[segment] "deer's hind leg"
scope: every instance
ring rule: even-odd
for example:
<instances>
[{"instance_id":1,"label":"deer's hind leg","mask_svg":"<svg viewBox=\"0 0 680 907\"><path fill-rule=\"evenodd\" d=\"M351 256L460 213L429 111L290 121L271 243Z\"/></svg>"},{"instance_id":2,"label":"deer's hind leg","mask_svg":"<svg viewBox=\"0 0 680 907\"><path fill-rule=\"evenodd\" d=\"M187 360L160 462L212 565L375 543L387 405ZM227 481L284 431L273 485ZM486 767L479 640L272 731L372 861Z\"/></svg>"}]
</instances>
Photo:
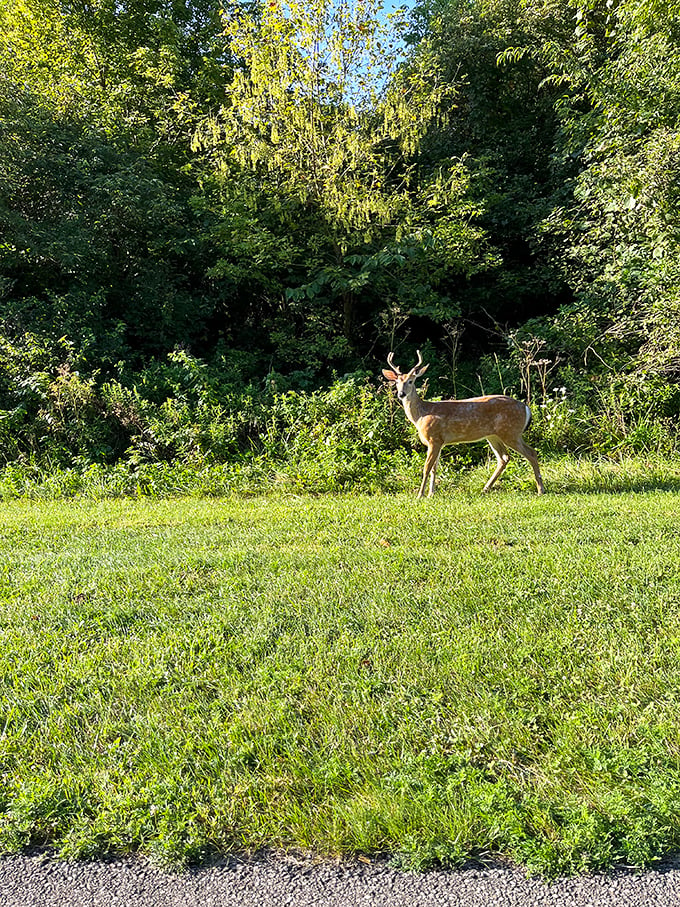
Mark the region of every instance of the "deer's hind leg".
<instances>
[{"instance_id":1,"label":"deer's hind leg","mask_svg":"<svg viewBox=\"0 0 680 907\"><path fill-rule=\"evenodd\" d=\"M496 456L497 464L495 471L484 487L483 492L488 492L499 478L505 469L509 461L509 454L508 449L498 436L491 436L486 439L491 447Z\"/></svg>"},{"instance_id":2,"label":"deer's hind leg","mask_svg":"<svg viewBox=\"0 0 680 907\"><path fill-rule=\"evenodd\" d=\"M536 451L532 448L520 437L516 442L513 442L512 447L531 464L534 472L537 489L539 495L544 494L544 487L537 456Z\"/></svg>"}]
</instances>

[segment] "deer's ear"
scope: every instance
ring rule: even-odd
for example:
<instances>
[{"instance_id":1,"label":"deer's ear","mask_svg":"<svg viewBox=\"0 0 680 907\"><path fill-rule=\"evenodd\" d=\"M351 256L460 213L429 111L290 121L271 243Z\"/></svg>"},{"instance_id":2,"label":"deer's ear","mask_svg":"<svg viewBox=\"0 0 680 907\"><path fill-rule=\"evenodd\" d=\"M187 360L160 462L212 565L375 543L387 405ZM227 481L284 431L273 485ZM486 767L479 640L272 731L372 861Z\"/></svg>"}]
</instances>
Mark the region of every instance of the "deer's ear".
<instances>
[{"instance_id":1,"label":"deer's ear","mask_svg":"<svg viewBox=\"0 0 680 907\"><path fill-rule=\"evenodd\" d=\"M421 377L427 370L429 368L429 364L425 364L416 370L414 376L417 378Z\"/></svg>"},{"instance_id":2,"label":"deer's ear","mask_svg":"<svg viewBox=\"0 0 680 907\"><path fill-rule=\"evenodd\" d=\"M382 369L382 373L387 380L393 382L397 382L397 376L395 372L390 370Z\"/></svg>"}]
</instances>

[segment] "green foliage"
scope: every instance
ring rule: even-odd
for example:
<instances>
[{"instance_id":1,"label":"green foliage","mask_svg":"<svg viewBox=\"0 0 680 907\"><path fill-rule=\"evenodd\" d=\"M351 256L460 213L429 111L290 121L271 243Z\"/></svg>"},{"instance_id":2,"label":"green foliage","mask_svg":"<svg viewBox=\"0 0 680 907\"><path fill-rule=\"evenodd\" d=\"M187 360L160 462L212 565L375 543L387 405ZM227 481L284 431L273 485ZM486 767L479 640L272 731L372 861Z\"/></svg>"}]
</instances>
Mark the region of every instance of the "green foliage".
<instances>
[{"instance_id":1,"label":"green foliage","mask_svg":"<svg viewBox=\"0 0 680 907\"><path fill-rule=\"evenodd\" d=\"M152 477L155 463L163 474L163 463L198 473L213 466L225 465L224 475L252 474L266 481L319 491L335 491L355 484L366 489L390 486L394 452L411 450L412 440L402 412L385 388L379 389L363 376L347 376L324 390L305 392L286 390L281 378L271 372L265 388L243 387L236 391L223 382L229 371L224 360L212 366L178 349L164 361L154 362L129 385L119 379L103 381L80 374L77 356L65 340L55 343L28 334L18 342L0 349L0 383L6 390L0 402L0 435L4 464L19 460L41 471L66 467L84 470L86 487L92 467L119 462L131 475L126 487L134 489L140 472Z\"/></svg>"},{"instance_id":2,"label":"green foliage","mask_svg":"<svg viewBox=\"0 0 680 907\"><path fill-rule=\"evenodd\" d=\"M326 391L304 396L294 392L276 396L267 414L266 433L262 440L264 454L273 465L279 463L286 474L286 482L297 488L326 491L334 491L355 487L371 490L389 485L395 450L409 445L405 421L385 389L380 393L365 380L357 377L336 383Z\"/></svg>"},{"instance_id":3,"label":"green foliage","mask_svg":"<svg viewBox=\"0 0 680 907\"><path fill-rule=\"evenodd\" d=\"M193 107L207 107L215 98L225 46L219 39L219 5L212 0L194 0L190 6L158 0L123 0L115 5L102 0L66 4L53 0L6 0L0 11L0 59L7 61L6 75L12 87L35 98L58 119L98 125L110 136L127 135L142 149L148 150L162 140L164 156L173 157L173 145L178 138L177 126L191 120Z\"/></svg>"},{"instance_id":4,"label":"green foliage","mask_svg":"<svg viewBox=\"0 0 680 907\"><path fill-rule=\"evenodd\" d=\"M537 248L538 227L554 205L562 202L574 167L557 166L553 153L560 131L555 105L558 93L544 82L550 71L541 61L527 55L513 56L507 52L521 42L537 47L570 30L564 3L530 3L501 0L471 3L454 1L443 4L422 4L423 27L432 43L445 77L457 83L456 97L443 125L431 131L424 148L433 161L446 154L464 157L470 176L470 193L479 206L478 225L483 228L498 266L478 274L463 288L453 283L449 292L461 301L462 314L473 322L491 326L495 320L516 325L530 316L552 310L569 294L567 285L552 259Z\"/></svg>"},{"instance_id":5,"label":"green foliage","mask_svg":"<svg viewBox=\"0 0 680 907\"><path fill-rule=\"evenodd\" d=\"M679 59L674 3L577 4L571 0L451 2L417 8L409 23L382 18L376 3L235 5L136 3L65 5L52 0L8 0L0 17L0 459L63 468L117 463L240 467L264 457L273 477L301 462L298 486L337 489L354 482L390 486L385 458L398 449L407 460L417 443L377 389L334 375L376 375L387 350L419 346L435 364L446 358L453 385L435 374L433 394L507 390L525 396L534 406L534 438L540 449L622 455L629 451L669 451L677 442L679 351L677 215Z\"/></svg>"},{"instance_id":6,"label":"green foliage","mask_svg":"<svg viewBox=\"0 0 680 907\"><path fill-rule=\"evenodd\" d=\"M37 335L27 333L13 342L4 337L0 342L0 430L1 460L6 463L16 459L31 459L56 466L77 462L84 465L94 460L105 458L112 452L111 426L107 424L98 396L95 378L84 378L78 370L78 357L72 344L64 336L56 341Z\"/></svg>"},{"instance_id":7,"label":"green foliage","mask_svg":"<svg viewBox=\"0 0 680 907\"><path fill-rule=\"evenodd\" d=\"M0 267L4 281L0 310L5 332L26 330L70 339L98 366L153 353L177 342L198 340L204 320L216 303L199 293L207 286L200 265L205 265L204 248L195 234L196 224L185 188L164 179L155 164L129 151L119 152L100 135L54 120L27 104L18 109L8 102L5 122L0 125L5 141L0 147L4 166L0 170L0 222L6 240L0 247Z\"/></svg>"},{"instance_id":8,"label":"green foliage","mask_svg":"<svg viewBox=\"0 0 680 907\"><path fill-rule=\"evenodd\" d=\"M284 486L319 492L357 487L369 490L410 487L422 465L423 449L394 396L363 373L347 375L321 390L292 390L284 377L272 371L262 386L236 382L238 359L219 358L210 364L180 349L131 376L113 379L81 372L81 358L64 338L57 342L29 334L0 350L0 437L5 465L18 460L39 471L68 468L85 471L84 488L91 468L120 462L126 493L136 490L142 472L154 486L164 473L208 475L213 468L219 487ZM479 378L485 391L516 392L530 401L533 412L533 440L542 452L596 453L617 457L632 453L666 454L677 448L677 416L680 400L677 386L652 376L624 379L617 385L594 376L588 379L541 356L544 343L514 340L515 365L495 360ZM447 452L457 463L473 462L486 454L484 445ZM450 383L433 373L432 390L446 391Z\"/></svg>"},{"instance_id":9,"label":"green foliage","mask_svg":"<svg viewBox=\"0 0 680 907\"><path fill-rule=\"evenodd\" d=\"M402 203L406 184L397 172L388 187L389 164L384 145L389 139L399 144L403 152L412 155L435 112L442 91L434 73L420 71L393 84L398 57L393 34L379 19L376 2L334 5L324 0L308 3L281 3L271 0L255 19L248 9L233 3L225 12L225 29L231 52L239 62L229 89L229 101L216 120L209 120L204 127L220 141L226 167L231 156L247 169L277 174L281 190L288 191L302 202L321 202L331 228L370 230L373 223L389 220L395 205ZM380 106L378 110L361 111L366 102ZM360 91L358 103L352 98Z\"/></svg>"},{"instance_id":10,"label":"green foliage","mask_svg":"<svg viewBox=\"0 0 680 907\"><path fill-rule=\"evenodd\" d=\"M557 151L561 161L577 158L581 165L575 181L573 202L556 207L543 225L545 242L551 242L580 304L577 312L592 310L606 325L592 350L616 373L635 363L648 372L677 378L677 350L675 274L677 223L677 130L680 75L676 4L661 4L654 15L638 2L623 2L610 6L604 16L597 4L587 4L576 11L573 38L559 46L553 43L533 47L530 54L550 68L563 89L557 109L561 123L561 141ZM568 311L563 319L568 332L570 319Z\"/></svg>"},{"instance_id":11,"label":"green foliage","mask_svg":"<svg viewBox=\"0 0 680 907\"><path fill-rule=\"evenodd\" d=\"M321 0L315 4L267 3L256 18L238 4L227 10L225 30L237 64L223 109L205 121L196 142L209 150L221 169L225 205L230 205L244 178L262 198L257 217L252 202L248 221L225 214L236 242L218 267L220 274L240 273L239 259L246 253L248 263L260 244L280 244L274 260L284 269L275 287L286 299L282 317L273 315L271 336L286 363L286 338L297 337L311 323L311 334L320 336L316 348L308 340L303 347L305 358L319 364L319 350L330 348L336 360L357 348L360 330L370 337L398 300L415 314L451 318L459 311L441 290L451 274L469 274L487 267L482 233L472 223L476 213L466 198L467 179L464 165L450 157L421 172L418 166L419 149L428 130L441 113L454 84L440 77L436 59L424 49L398 65L403 51L372 3L334 4ZM241 228L248 228L254 241L241 240ZM345 338L344 350L333 337Z\"/></svg>"}]
</instances>

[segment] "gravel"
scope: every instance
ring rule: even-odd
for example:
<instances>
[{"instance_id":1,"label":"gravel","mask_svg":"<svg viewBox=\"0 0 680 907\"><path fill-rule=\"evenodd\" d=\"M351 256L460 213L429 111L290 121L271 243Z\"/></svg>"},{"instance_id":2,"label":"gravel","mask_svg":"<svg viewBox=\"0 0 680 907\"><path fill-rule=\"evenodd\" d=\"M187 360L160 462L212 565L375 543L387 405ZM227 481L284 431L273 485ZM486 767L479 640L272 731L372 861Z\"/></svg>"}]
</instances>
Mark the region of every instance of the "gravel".
<instances>
[{"instance_id":1,"label":"gravel","mask_svg":"<svg viewBox=\"0 0 680 907\"><path fill-rule=\"evenodd\" d=\"M140 857L98 862L69 862L51 858L46 852L0 858L0 903L5 907L365 907L552 907L672 907L680 904L680 856L668 860L651 870L639 873L620 870L608 874L566 879L550 883L526 876L520 869L504 867L470 868L457 871L405 872L390 868L385 862L310 863L287 856L266 856L251 860L228 859L206 867L179 874L167 873Z\"/></svg>"}]
</instances>

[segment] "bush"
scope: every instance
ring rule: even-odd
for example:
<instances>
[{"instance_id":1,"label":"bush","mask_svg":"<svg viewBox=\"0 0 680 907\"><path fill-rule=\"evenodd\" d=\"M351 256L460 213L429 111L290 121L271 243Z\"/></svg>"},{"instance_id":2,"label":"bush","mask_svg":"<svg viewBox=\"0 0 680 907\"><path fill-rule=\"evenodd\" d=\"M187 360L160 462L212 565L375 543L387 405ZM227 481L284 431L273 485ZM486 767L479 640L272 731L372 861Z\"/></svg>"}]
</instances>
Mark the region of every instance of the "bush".
<instances>
[{"instance_id":1,"label":"bush","mask_svg":"<svg viewBox=\"0 0 680 907\"><path fill-rule=\"evenodd\" d=\"M31 470L59 473L65 494L71 484L78 494L77 472L85 474L84 484L91 487L94 467L110 467L104 484L122 482L121 493L136 493L139 482L153 492L206 484L223 491L233 487L259 488L268 482L299 490L334 491L354 487L366 490L412 486L422 466L424 450L393 394L365 373L348 374L325 388L309 391L286 389L283 377L271 373L260 386L239 384L238 370L223 357L210 364L179 349L139 372L102 381L98 375L81 372L79 359L70 344L26 335L11 344L7 339L0 350L0 441L2 462L22 466L21 476L32 476ZM533 416L531 439L541 453L594 453L611 457L668 452L678 446L677 416L680 411L680 388L658 377L585 375L571 365L546 359L539 339L524 360L516 352L505 360L489 359L483 364L485 390L513 392L531 401ZM454 447L446 456L470 463L484 456L484 446Z\"/></svg>"}]
</instances>

